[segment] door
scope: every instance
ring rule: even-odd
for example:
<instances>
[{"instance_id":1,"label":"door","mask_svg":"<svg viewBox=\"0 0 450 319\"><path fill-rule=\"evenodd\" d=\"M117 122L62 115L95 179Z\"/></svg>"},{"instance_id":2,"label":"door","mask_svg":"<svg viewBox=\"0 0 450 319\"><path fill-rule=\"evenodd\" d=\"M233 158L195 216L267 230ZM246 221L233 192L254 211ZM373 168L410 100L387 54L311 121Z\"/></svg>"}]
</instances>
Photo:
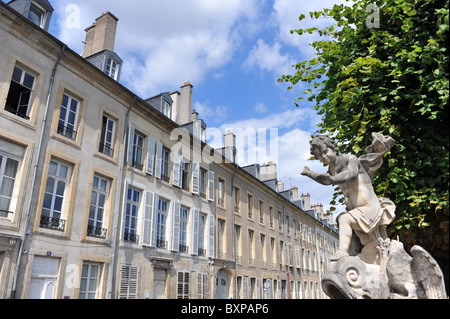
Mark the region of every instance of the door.
<instances>
[{"instance_id":1,"label":"door","mask_svg":"<svg viewBox=\"0 0 450 319\"><path fill-rule=\"evenodd\" d=\"M153 297L153 299L164 299L165 297L166 274L166 270L156 269L154 271Z\"/></svg>"},{"instance_id":2,"label":"door","mask_svg":"<svg viewBox=\"0 0 450 319\"><path fill-rule=\"evenodd\" d=\"M52 299L56 298L56 293L55 295L57 281L57 277L59 268L59 258L41 257L36 256L34 259L28 297L30 299Z\"/></svg>"},{"instance_id":3,"label":"door","mask_svg":"<svg viewBox=\"0 0 450 319\"><path fill-rule=\"evenodd\" d=\"M229 277L226 271L222 269L218 271L216 282L216 299L228 299L229 295Z\"/></svg>"}]
</instances>

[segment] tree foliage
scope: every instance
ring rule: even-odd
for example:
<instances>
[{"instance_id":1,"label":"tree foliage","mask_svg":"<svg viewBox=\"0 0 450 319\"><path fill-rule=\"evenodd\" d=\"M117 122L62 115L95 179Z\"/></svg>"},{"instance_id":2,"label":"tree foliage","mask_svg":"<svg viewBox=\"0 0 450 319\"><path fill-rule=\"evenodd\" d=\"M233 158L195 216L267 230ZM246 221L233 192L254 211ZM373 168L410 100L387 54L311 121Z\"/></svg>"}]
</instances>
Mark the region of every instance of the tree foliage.
<instances>
[{"instance_id":1,"label":"tree foliage","mask_svg":"<svg viewBox=\"0 0 450 319\"><path fill-rule=\"evenodd\" d=\"M371 142L371 132L379 132L396 139L396 145L385 157L384 165L379 170L373 182L377 195L392 199L397 207L395 220L388 230L391 236L398 236L407 247L416 244L421 245L436 257L448 258L449 175L449 129L448 114L449 80L448 72L449 60L449 5L447 0L356 0L346 5L335 5L331 8L309 13L312 19L325 18L334 19L333 24L323 29L316 28L293 30L292 34L316 33L320 35L320 39L312 44L316 51L316 58L295 64L295 74L283 75L278 81L289 83L290 90L300 82L308 83L309 88L295 103L299 107L299 101L305 98L315 103L315 108L322 117L318 132L333 135L341 146L341 151L360 156ZM379 16L379 27L374 27L374 19ZM336 189L335 200L340 198ZM374 12L373 3L379 9ZM306 19L305 15L301 15L300 20Z\"/></svg>"}]
</instances>

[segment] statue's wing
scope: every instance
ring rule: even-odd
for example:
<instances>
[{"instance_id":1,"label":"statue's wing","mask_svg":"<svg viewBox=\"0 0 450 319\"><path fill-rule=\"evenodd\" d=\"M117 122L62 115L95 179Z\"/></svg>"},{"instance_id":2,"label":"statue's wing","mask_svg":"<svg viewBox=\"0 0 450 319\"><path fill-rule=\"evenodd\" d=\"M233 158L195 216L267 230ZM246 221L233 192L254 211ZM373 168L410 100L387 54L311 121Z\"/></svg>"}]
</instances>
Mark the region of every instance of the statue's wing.
<instances>
[{"instance_id":1,"label":"statue's wing","mask_svg":"<svg viewBox=\"0 0 450 319\"><path fill-rule=\"evenodd\" d=\"M435 260L426 250L421 247L417 245L411 248L411 255L413 256L412 267L413 271L416 276L417 280L421 283L425 291L426 295L428 299L445 299L447 298L446 294L443 273Z\"/></svg>"},{"instance_id":2,"label":"statue's wing","mask_svg":"<svg viewBox=\"0 0 450 319\"><path fill-rule=\"evenodd\" d=\"M388 136L385 136L379 133L374 132L372 135L372 144L365 149L365 154L358 158L360 162L372 180L376 172L381 166L383 162L383 156L392 148L395 143L394 139Z\"/></svg>"}]
</instances>

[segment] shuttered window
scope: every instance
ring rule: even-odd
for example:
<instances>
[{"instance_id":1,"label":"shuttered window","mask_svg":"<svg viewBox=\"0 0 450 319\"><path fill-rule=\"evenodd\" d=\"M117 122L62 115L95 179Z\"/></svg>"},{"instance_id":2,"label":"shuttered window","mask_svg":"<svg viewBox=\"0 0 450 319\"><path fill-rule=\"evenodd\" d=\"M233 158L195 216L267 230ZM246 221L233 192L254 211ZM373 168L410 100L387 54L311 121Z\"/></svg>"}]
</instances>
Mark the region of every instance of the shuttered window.
<instances>
[{"instance_id":1,"label":"shuttered window","mask_svg":"<svg viewBox=\"0 0 450 319\"><path fill-rule=\"evenodd\" d=\"M197 299L209 299L209 291L208 278L208 274L204 273L197 273Z\"/></svg>"},{"instance_id":2,"label":"shuttered window","mask_svg":"<svg viewBox=\"0 0 450 319\"><path fill-rule=\"evenodd\" d=\"M193 162L195 163L192 163L192 193L195 194L199 195L200 189L200 165L201 164Z\"/></svg>"},{"instance_id":3,"label":"shuttered window","mask_svg":"<svg viewBox=\"0 0 450 319\"><path fill-rule=\"evenodd\" d=\"M177 299L189 299L189 272L178 272L177 291Z\"/></svg>"},{"instance_id":4,"label":"shuttered window","mask_svg":"<svg viewBox=\"0 0 450 319\"><path fill-rule=\"evenodd\" d=\"M135 265L131 265L127 264L121 266L120 276L119 299L138 299L138 267Z\"/></svg>"}]
</instances>

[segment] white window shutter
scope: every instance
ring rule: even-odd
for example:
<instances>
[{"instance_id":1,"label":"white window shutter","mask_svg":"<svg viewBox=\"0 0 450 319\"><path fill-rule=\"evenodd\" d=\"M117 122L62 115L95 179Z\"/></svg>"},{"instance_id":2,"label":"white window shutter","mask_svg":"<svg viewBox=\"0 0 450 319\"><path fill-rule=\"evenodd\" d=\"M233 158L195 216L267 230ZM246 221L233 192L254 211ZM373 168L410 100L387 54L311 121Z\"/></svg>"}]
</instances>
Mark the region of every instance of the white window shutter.
<instances>
[{"instance_id":1,"label":"white window shutter","mask_svg":"<svg viewBox=\"0 0 450 319\"><path fill-rule=\"evenodd\" d=\"M215 216L211 214L209 216L209 224L208 243L208 257L214 258L215 256Z\"/></svg>"},{"instance_id":2,"label":"white window shutter","mask_svg":"<svg viewBox=\"0 0 450 319\"><path fill-rule=\"evenodd\" d=\"M202 299L203 295L203 274L201 273L197 273L197 299Z\"/></svg>"},{"instance_id":3,"label":"white window shutter","mask_svg":"<svg viewBox=\"0 0 450 319\"><path fill-rule=\"evenodd\" d=\"M154 197L153 202L153 206L151 223L150 234L150 241L151 239L150 246L152 247L156 247L156 234L157 220L156 222L157 215L156 211L158 208L159 200L159 196L155 193L153 197Z\"/></svg>"},{"instance_id":4,"label":"white window shutter","mask_svg":"<svg viewBox=\"0 0 450 319\"><path fill-rule=\"evenodd\" d=\"M138 299L138 267L134 265L127 264L121 266L120 276L120 280L119 293L118 295L119 299Z\"/></svg>"},{"instance_id":5,"label":"white window shutter","mask_svg":"<svg viewBox=\"0 0 450 319\"><path fill-rule=\"evenodd\" d=\"M120 240L123 240L124 236L125 228L125 221L126 211L127 203L126 205L127 199L127 194L129 185L128 181L125 180L125 187L123 193L123 198L122 209L123 213L122 215L120 229L121 229L120 234Z\"/></svg>"},{"instance_id":6,"label":"white window shutter","mask_svg":"<svg viewBox=\"0 0 450 319\"><path fill-rule=\"evenodd\" d=\"M172 206L173 211L172 212L172 231L171 246L171 250L174 251L178 252L179 251L179 247L180 227L180 216L181 204L177 202L175 202Z\"/></svg>"},{"instance_id":7,"label":"white window shutter","mask_svg":"<svg viewBox=\"0 0 450 319\"><path fill-rule=\"evenodd\" d=\"M278 289L277 294L278 299L281 299L282 297L282 291L281 280L277 280L277 285Z\"/></svg>"},{"instance_id":8,"label":"white window shutter","mask_svg":"<svg viewBox=\"0 0 450 319\"><path fill-rule=\"evenodd\" d=\"M198 249L199 243L198 239L199 233L199 210L194 208L193 210L192 219L192 228L193 232L192 233L192 237L191 254L194 255L198 255Z\"/></svg>"},{"instance_id":9,"label":"white window shutter","mask_svg":"<svg viewBox=\"0 0 450 319\"><path fill-rule=\"evenodd\" d=\"M214 186L214 172L210 171L208 171L208 200L210 201L214 201L214 195L215 191Z\"/></svg>"},{"instance_id":10,"label":"white window shutter","mask_svg":"<svg viewBox=\"0 0 450 319\"><path fill-rule=\"evenodd\" d=\"M182 155L178 153L174 153L174 157L172 175L173 175L172 180L172 184L177 187L181 188L181 165Z\"/></svg>"},{"instance_id":11,"label":"white window shutter","mask_svg":"<svg viewBox=\"0 0 450 319\"><path fill-rule=\"evenodd\" d=\"M247 299L247 283L248 277L243 277L242 280L242 299Z\"/></svg>"},{"instance_id":12,"label":"white window shutter","mask_svg":"<svg viewBox=\"0 0 450 319\"><path fill-rule=\"evenodd\" d=\"M256 283L256 299L261 299L261 281L262 279L257 278L255 279Z\"/></svg>"},{"instance_id":13,"label":"white window shutter","mask_svg":"<svg viewBox=\"0 0 450 319\"><path fill-rule=\"evenodd\" d=\"M295 263L297 268L301 268L300 257L300 250L299 246L295 246Z\"/></svg>"},{"instance_id":14,"label":"white window shutter","mask_svg":"<svg viewBox=\"0 0 450 319\"><path fill-rule=\"evenodd\" d=\"M200 169L200 164L198 163L193 162L192 165L192 193L198 195L199 195L199 187Z\"/></svg>"},{"instance_id":15,"label":"white window shutter","mask_svg":"<svg viewBox=\"0 0 450 319\"><path fill-rule=\"evenodd\" d=\"M148 136L148 141L147 158L147 162L146 173L150 175L153 175L154 167L154 161L155 145L155 141L153 138L149 137Z\"/></svg>"},{"instance_id":16,"label":"white window shutter","mask_svg":"<svg viewBox=\"0 0 450 319\"><path fill-rule=\"evenodd\" d=\"M143 221L142 226L142 245L145 246L151 246L152 241L151 238L151 231L153 222L154 204L154 193L147 191L145 193L145 205Z\"/></svg>"},{"instance_id":17,"label":"white window shutter","mask_svg":"<svg viewBox=\"0 0 450 319\"><path fill-rule=\"evenodd\" d=\"M155 177L158 177L156 178L161 179L162 167L162 157L163 145L162 143L158 141L156 144L156 156L155 173Z\"/></svg>"},{"instance_id":18,"label":"white window shutter","mask_svg":"<svg viewBox=\"0 0 450 319\"><path fill-rule=\"evenodd\" d=\"M135 131L135 127L134 126L130 124L129 129L128 142L127 161L128 164L132 165L133 161L133 147Z\"/></svg>"}]
</instances>

